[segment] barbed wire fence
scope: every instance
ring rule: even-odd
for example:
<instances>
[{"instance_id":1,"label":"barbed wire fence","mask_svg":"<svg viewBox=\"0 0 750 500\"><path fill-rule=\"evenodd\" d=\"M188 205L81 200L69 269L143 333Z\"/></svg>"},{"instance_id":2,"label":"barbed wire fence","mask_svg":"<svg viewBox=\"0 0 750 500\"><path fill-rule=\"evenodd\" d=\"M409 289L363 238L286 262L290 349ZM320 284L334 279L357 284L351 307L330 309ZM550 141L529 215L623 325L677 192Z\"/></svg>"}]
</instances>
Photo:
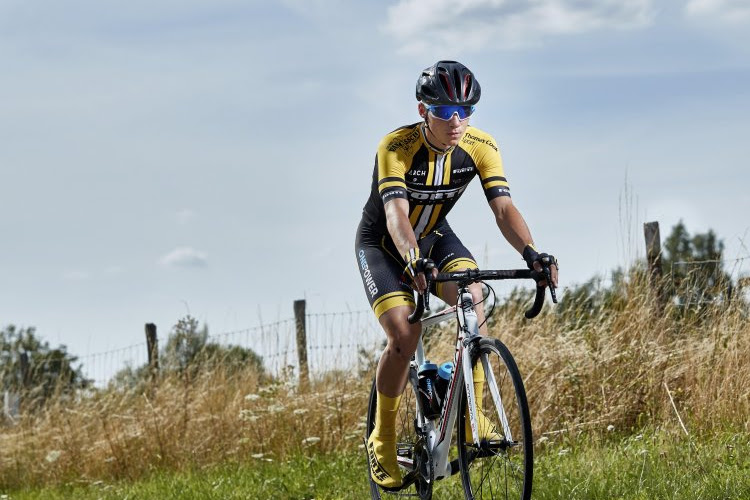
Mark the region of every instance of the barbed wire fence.
<instances>
[{"instance_id":1,"label":"barbed wire fence","mask_svg":"<svg viewBox=\"0 0 750 500\"><path fill-rule=\"evenodd\" d=\"M286 374L319 376L332 370L352 370L365 361L360 354L365 353L370 356L370 360L378 358L384 346L385 335L371 310L360 310L329 313L304 313L305 341L300 347L298 323L297 318L289 318L255 326L250 328L209 335L206 342L228 347L235 346L250 349L262 358L262 364L267 373L276 376ZM117 349L78 357L85 377L93 381L95 386L104 387L118 371L129 366L134 369L149 364L147 341ZM732 274L738 283L736 292L747 295L750 288L750 277L744 275L742 264L750 258L725 259L724 265L732 265ZM603 276L597 284L601 287L612 286L614 282L611 276ZM680 262L672 265L691 267L705 265L706 262ZM504 290L496 286L499 297L507 295L511 289ZM568 287L562 286L558 291L563 298ZM305 354L299 353L302 347ZM306 358L300 363L300 357Z\"/></svg>"},{"instance_id":2,"label":"barbed wire fence","mask_svg":"<svg viewBox=\"0 0 750 500\"><path fill-rule=\"evenodd\" d=\"M234 346L250 349L261 357L264 371L274 376L291 373L301 377L320 375L332 370L350 370L363 362L359 353L368 353L371 359L377 359L384 345L385 337L371 310L305 314L303 304L301 318L297 310L298 303L305 301L295 301L295 318L289 318L241 330L220 333L208 336L207 342L227 347ZM98 386L105 386L118 371L128 367L135 369L149 365L152 360L148 341L108 351L78 357L84 376ZM745 267L750 260L750 255L732 259L697 261L679 261L672 263L672 269L680 267L692 269L723 264L736 284L736 289L729 290L728 296L737 292L747 298L750 293L750 278ZM661 245L658 222L644 223L644 233L646 240L646 261L649 271L661 276ZM614 284L613 274L599 278L596 285L605 288ZM509 293L510 289L503 290L503 285L495 285L499 297ZM559 290L563 298L568 287L563 286ZM300 335L300 324L304 332Z\"/></svg>"},{"instance_id":3,"label":"barbed wire fence","mask_svg":"<svg viewBox=\"0 0 750 500\"><path fill-rule=\"evenodd\" d=\"M298 376L306 369L311 376L318 376L333 370L352 370L361 363L360 352L367 352L374 360L380 354L386 337L371 310L361 310L331 313L312 313L304 315L305 345L306 359L300 364L297 318L284 319L244 329L208 335L206 343L229 347L235 346L250 349L260 357L266 373L275 376L292 373ZM84 376L99 387L104 387L119 371L130 367L133 371L150 363L148 341L126 347L78 357ZM166 335L162 334L162 340L166 342Z\"/></svg>"}]
</instances>

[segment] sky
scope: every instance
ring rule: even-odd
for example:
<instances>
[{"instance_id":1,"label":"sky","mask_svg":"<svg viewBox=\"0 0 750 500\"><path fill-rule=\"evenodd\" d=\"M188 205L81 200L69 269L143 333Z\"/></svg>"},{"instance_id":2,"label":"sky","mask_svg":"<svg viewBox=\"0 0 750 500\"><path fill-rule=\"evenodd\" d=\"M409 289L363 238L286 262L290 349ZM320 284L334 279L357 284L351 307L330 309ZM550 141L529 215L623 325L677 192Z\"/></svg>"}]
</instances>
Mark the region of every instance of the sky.
<instances>
[{"instance_id":1,"label":"sky","mask_svg":"<svg viewBox=\"0 0 750 500\"><path fill-rule=\"evenodd\" d=\"M308 313L368 309L353 250L354 233L370 189L375 149L382 136L399 126L419 121L413 87L421 70L440 59L458 59L474 71L483 95L471 124L492 134L500 147L515 204L527 220L538 247L559 257L562 289L628 265L643 254L643 222L659 221L663 238L680 219L692 233L713 229L726 245L727 268L737 276L750 270L750 176L746 166L750 153L750 0L402 0L398 1L286 0L275 2L228 0L132 0L128 2L0 0L0 326L35 327L39 336L79 357L144 342L143 323L155 322L163 335L187 312L208 325L211 334L241 329L292 316L292 300L306 298ZM514 268L524 264L500 234L476 180L448 217L453 227L483 267Z\"/></svg>"}]
</instances>

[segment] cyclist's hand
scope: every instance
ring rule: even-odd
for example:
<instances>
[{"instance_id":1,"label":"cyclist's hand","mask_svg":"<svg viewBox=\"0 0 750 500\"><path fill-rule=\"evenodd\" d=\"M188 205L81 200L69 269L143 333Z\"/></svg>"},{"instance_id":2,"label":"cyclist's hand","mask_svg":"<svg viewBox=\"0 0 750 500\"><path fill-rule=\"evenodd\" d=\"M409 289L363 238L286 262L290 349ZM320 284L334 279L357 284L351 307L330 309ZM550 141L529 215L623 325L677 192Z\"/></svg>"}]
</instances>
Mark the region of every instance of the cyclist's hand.
<instances>
[{"instance_id":1,"label":"cyclist's hand","mask_svg":"<svg viewBox=\"0 0 750 500\"><path fill-rule=\"evenodd\" d=\"M552 282L552 286L556 288L558 285L558 261L554 256L543 252L539 252L530 244L524 248L522 256L526 262L529 269L532 269L538 272L542 272L544 266L549 268ZM547 286L547 281L545 280L539 282L539 286Z\"/></svg>"},{"instance_id":2,"label":"cyclist's hand","mask_svg":"<svg viewBox=\"0 0 750 500\"><path fill-rule=\"evenodd\" d=\"M418 248L412 248L408 253L403 256L406 263L403 274L407 282L416 290L421 294L427 289L427 282L424 273L428 266L432 268L433 277L438 273L434 266L434 262L430 259L421 257Z\"/></svg>"}]
</instances>

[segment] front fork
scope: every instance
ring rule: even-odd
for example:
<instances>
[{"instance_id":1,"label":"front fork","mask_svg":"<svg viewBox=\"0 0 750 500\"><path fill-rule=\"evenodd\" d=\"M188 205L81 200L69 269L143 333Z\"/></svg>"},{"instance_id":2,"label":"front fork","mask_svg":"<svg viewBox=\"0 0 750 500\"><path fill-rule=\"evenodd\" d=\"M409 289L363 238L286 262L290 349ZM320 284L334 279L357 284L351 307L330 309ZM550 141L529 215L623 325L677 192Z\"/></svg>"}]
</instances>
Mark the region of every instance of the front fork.
<instances>
[{"instance_id":1,"label":"front fork","mask_svg":"<svg viewBox=\"0 0 750 500\"><path fill-rule=\"evenodd\" d=\"M461 343L460 353L463 370L463 379L465 388L466 400L472 433L475 444L479 447L479 436L477 419L476 400L471 359L471 344L478 341L480 338L477 315L475 310L471 293L466 291L462 293L460 311L458 315L459 326L461 333L459 340Z\"/></svg>"}]
</instances>

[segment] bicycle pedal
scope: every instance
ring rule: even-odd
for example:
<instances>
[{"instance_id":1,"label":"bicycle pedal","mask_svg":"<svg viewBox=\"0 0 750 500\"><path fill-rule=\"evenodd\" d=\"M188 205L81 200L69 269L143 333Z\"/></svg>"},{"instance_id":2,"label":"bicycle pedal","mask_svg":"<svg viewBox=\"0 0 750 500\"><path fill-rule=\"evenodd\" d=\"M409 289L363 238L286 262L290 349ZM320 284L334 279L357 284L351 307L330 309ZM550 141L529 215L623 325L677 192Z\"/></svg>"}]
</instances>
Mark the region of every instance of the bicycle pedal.
<instances>
[{"instance_id":1,"label":"bicycle pedal","mask_svg":"<svg viewBox=\"0 0 750 500\"><path fill-rule=\"evenodd\" d=\"M413 447L411 446L400 446L402 447L397 447L397 454L398 456L407 457L412 457L413 453Z\"/></svg>"},{"instance_id":2,"label":"bicycle pedal","mask_svg":"<svg viewBox=\"0 0 750 500\"><path fill-rule=\"evenodd\" d=\"M403 477L403 481L401 485L397 487L390 488L382 486L377 486L382 490L388 493L397 493L407 488L416 482L418 475L416 471L412 471Z\"/></svg>"}]
</instances>

